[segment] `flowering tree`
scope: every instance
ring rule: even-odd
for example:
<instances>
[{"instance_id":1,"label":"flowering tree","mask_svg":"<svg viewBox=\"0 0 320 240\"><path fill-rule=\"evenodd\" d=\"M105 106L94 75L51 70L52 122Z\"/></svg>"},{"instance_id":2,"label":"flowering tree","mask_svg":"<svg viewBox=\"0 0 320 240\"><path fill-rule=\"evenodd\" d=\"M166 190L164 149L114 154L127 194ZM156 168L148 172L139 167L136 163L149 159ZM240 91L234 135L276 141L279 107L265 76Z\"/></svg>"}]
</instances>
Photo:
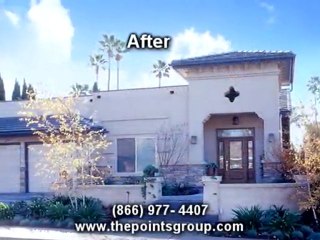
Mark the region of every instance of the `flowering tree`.
<instances>
[{"instance_id":1,"label":"flowering tree","mask_svg":"<svg viewBox=\"0 0 320 240\"><path fill-rule=\"evenodd\" d=\"M43 153L43 158L37 166L39 174L44 177L50 177L52 181L52 188L56 191L64 190L69 196L74 208L78 207L78 198L79 194L77 191L79 186L95 184L99 181L98 169L96 167L96 163L102 158L102 154L108 145L104 129L95 127L89 119L82 117L76 107L77 101L77 96L63 98L52 98L36 99L30 96L30 100L24 103L21 113L23 119L42 143L44 147ZM84 197L83 195L83 204L85 204Z\"/></svg>"}]
</instances>

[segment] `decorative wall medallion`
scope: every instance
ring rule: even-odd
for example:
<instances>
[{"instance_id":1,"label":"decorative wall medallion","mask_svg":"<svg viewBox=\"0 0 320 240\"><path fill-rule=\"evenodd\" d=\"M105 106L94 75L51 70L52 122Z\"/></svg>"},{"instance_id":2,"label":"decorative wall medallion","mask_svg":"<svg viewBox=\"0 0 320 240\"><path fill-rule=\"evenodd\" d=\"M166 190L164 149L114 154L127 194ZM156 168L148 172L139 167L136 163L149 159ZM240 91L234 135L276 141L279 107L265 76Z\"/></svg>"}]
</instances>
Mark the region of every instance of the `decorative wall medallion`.
<instances>
[{"instance_id":1,"label":"decorative wall medallion","mask_svg":"<svg viewBox=\"0 0 320 240\"><path fill-rule=\"evenodd\" d=\"M234 102L235 98L239 96L240 94L239 92L234 89L235 88L231 86L227 92L225 93L225 97L229 99L230 102Z\"/></svg>"}]
</instances>

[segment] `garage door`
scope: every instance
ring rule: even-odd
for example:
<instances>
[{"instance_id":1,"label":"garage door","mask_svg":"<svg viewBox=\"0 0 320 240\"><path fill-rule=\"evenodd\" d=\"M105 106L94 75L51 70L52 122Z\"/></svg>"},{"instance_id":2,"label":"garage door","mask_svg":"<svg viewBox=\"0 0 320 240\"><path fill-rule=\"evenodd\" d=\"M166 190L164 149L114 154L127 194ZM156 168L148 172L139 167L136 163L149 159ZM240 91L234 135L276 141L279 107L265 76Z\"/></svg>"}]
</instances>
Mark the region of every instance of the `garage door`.
<instances>
[{"instance_id":1,"label":"garage door","mask_svg":"<svg viewBox=\"0 0 320 240\"><path fill-rule=\"evenodd\" d=\"M28 184L29 188L29 192L51 192L52 179L50 177L45 171L45 161L43 155L44 147L40 144L28 144L28 177L29 181Z\"/></svg>"},{"instance_id":2,"label":"garage door","mask_svg":"<svg viewBox=\"0 0 320 240\"><path fill-rule=\"evenodd\" d=\"M0 172L0 193L15 193L20 192L20 145L0 145L0 159L1 163Z\"/></svg>"}]
</instances>

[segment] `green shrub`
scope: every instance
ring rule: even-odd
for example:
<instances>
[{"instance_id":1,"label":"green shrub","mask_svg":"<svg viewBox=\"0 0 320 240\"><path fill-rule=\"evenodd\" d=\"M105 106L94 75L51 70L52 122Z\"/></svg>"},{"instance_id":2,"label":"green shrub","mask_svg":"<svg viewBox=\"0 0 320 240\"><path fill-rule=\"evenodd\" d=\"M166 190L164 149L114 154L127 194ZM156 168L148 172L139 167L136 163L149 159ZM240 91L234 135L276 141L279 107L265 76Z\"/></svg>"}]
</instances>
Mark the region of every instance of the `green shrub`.
<instances>
[{"instance_id":1,"label":"green shrub","mask_svg":"<svg viewBox=\"0 0 320 240\"><path fill-rule=\"evenodd\" d=\"M146 177L155 177L155 174L159 172L159 169L152 165L150 165L146 166L143 170L143 176Z\"/></svg>"},{"instance_id":2,"label":"green shrub","mask_svg":"<svg viewBox=\"0 0 320 240\"><path fill-rule=\"evenodd\" d=\"M108 218L106 214L102 205L97 202L90 202L86 204L80 204L79 208L76 211L75 209L71 210L70 215L74 222L103 222L107 220Z\"/></svg>"},{"instance_id":3,"label":"green shrub","mask_svg":"<svg viewBox=\"0 0 320 240\"><path fill-rule=\"evenodd\" d=\"M29 217L31 214L31 210L27 202L25 201L18 201L13 203L12 202L11 207L15 215L20 215L24 217Z\"/></svg>"},{"instance_id":4,"label":"green shrub","mask_svg":"<svg viewBox=\"0 0 320 240\"><path fill-rule=\"evenodd\" d=\"M251 230L247 230L245 233L245 236L251 238L255 238L259 235L258 234L257 230L253 229L249 229Z\"/></svg>"},{"instance_id":5,"label":"green shrub","mask_svg":"<svg viewBox=\"0 0 320 240\"><path fill-rule=\"evenodd\" d=\"M16 224L16 225L20 223L20 221L24 219L24 217L20 215L15 215L13 218L12 222L14 223L12 224Z\"/></svg>"},{"instance_id":6,"label":"green shrub","mask_svg":"<svg viewBox=\"0 0 320 240\"><path fill-rule=\"evenodd\" d=\"M250 229L258 230L261 226L261 219L263 215L263 210L258 206L254 206L250 208L244 207L240 207L237 209L232 210L234 216L233 220L236 222L243 223L246 230L252 230Z\"/></svg>"},{"instance_id":7,"label":"green shrub","mask_svg":"<svg viewBox=\"0 0 320 240\"><path fill-rule=\"evenodd\" d=\"M186 195L190 195L197 194L200 192L198 188L191 186L185 183L176 183L174 184L167 184L163 185L162 190L162 195L165 196Z\"/></svg>"},{"instance_id":8,"label":"green shrub","mask_svg":"<svg viewBox=\"0 0 320 240\"><path fill-rule=\"evenodd\" d=\"M307 239L308 240L320 240L320 232L315 232L311 234Z\"/></svg>"},{"instance_id":9,"label":"green shrub","mask_svg":"<svg viewBox=\"0 0 320 240\"><path fill-rule=\"evenodd\" d=\"M14 213L11 207L10 206L10 205L0 202L0 220L9 220L13 219L14 215Z\"/></svg>"},{"instance_id":10,"label":"green shrub","mask_svg":"<svg viewBox=\"0 0 320 240\"><path fill-rule=\"evenodd\" d=\"M31 220L27 219L22 219L19 223L19 225L24 226L29 226L31 222Z\"/></svg>"},{"instance_id":11,"label":"green shrub","mask_svg":"<svg viewBox=\"0 0 320 240\"><path fill-rule=\"evenodd\" d=\"M65 205L64 205L60 202L55 202L57 203L51 203L48 207L47 206L46 217L52 221L63 220L67 218L68 217L69 207Z\"/></svg>"},{"instance_id":12,"label":"green shrub","mask_svg":"<svg viewBox=\"0 0 320 240\"><path fill-rule=\"evenodd\" d=\"M302 232L297 230L293 231L291 234L291 238L289 239L296 240L303 240L304 238L304 236Z\"/></svg>"},{"instance_id":13,"label":"green shrub","mask_svg":"<svg viewBox=\"0 0 320 240\"><path fill-rule=\"evenodd\" d=\"M51 200L51 201L53 204L58 203L60 203L64 205L70 205L71 203L70 198L67 196L61 195L58 195L54 196Z\"/></svg>"},{"instance_id":14,"label":"green shrub","mask_svg":"<svg viewBox=\"0 0 320 240\"><path fill-rule=\"evenodd\" d=\"M285 236L282 231L278 230L275 231L271 233L272 238L279 240L284 240L285 238Z\"/></svg>"},{"instance_id":15,"label":"green shrub","mask_svg":"<svg viewBox=\"0 0 320 240\"><path fill-rule=\"evenodd\" d=\"M30 216L37 219L45 217L48 205L49 205L49 203L48 199L40 198L34 198L30 203L29 205L30 209Z\"/></svg>"},{"instance_id":16,"label":"green shrub","mask_svg":"<svg viewBox=\"0 0 320 240\"><path fill-rule=\"evenodd\" d=\"M312 228L306 225L302 225L300 228L300 231L303 233L304 237L308 237L310 235L314 232Z\"/></svg>"},{"instance_id":17,"label":"green shrub","mask_svg":"<svg viewBox=\"0 0 320 240\"><path fill-rule=\"evenodd\" d=\"M300 214L292 212L287 209L283 208L283 206L279 207L278 207L274 205L264 213L262 219L263 229L268 232L274 232L281 231L286 239L290 239L291 232L292 233L295 229L295 228L299 226Z\"/></svg>"}]
</instances>

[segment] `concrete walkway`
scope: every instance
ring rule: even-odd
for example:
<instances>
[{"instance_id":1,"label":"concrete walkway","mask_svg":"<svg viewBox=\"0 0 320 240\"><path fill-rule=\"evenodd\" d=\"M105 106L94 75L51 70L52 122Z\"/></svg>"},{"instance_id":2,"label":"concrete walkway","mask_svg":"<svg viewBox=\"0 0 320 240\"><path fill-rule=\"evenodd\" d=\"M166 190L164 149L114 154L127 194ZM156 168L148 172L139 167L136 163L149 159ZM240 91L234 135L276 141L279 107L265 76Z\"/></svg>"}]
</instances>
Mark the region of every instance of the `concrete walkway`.
<instances>
[{"instance_id":1,"label":"concrete walkway","mask_svg":"<svg viewBox=\"0 0 320 240\"><path fill-rule=\"evenodd\" d=\"M34 228L11 227L0 227L0 240L176 240L180 239L185 240L234 240L234 238L222 238L210 237L198 234L188 233L183 234L179 235L175 235L167 233L158 233L129 235L119 234L99 234L77 233L73 231L67 230L38 229ZM253 240L251 239L241 239L244 240ZM240 240L240 238L236 238Z\"/></svg>"}]
</instances>

